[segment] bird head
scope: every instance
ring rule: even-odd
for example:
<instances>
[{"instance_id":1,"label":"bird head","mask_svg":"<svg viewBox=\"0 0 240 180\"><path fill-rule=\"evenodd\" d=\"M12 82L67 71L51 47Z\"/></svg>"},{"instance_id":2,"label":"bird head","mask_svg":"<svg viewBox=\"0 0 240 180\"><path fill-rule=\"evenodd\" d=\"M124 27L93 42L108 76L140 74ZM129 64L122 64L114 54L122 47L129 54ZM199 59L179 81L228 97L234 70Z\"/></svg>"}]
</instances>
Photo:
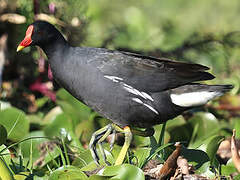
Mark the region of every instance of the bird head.
<instances>
[{"instance_id":1,"label":"bird head","mask_svg":"<svg viewBox=\"0 0 240 180\"><path fill-rule=\"evenodd\" d=\"M25 38L21 41L21 42L17 48L17 52L20 51L26 47L31 46L37 45L41 47L42 47L57 40L61 36L58 30L51 24L47 22L43 21L36 21L27 27Z\"/></svg>"}]
</instances>

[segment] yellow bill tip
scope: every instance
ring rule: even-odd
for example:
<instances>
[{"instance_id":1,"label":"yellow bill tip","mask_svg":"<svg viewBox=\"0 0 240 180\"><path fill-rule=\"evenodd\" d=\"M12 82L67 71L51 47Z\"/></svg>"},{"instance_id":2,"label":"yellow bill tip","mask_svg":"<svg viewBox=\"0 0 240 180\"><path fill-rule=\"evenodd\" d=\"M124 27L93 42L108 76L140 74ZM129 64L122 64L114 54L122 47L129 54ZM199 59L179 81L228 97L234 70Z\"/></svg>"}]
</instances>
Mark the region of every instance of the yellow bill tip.
<instances>
[{"instance_id":1,"label":"yellow bill tip","mask_svg":"<svg viewBox=\"0 0 240 180\"><path fill-rule=\"evenodd\" d=\"M19 45L17 48L16 52L18 52L25 48L25 46L23 46Z\"/></svg>"}]
</instances>

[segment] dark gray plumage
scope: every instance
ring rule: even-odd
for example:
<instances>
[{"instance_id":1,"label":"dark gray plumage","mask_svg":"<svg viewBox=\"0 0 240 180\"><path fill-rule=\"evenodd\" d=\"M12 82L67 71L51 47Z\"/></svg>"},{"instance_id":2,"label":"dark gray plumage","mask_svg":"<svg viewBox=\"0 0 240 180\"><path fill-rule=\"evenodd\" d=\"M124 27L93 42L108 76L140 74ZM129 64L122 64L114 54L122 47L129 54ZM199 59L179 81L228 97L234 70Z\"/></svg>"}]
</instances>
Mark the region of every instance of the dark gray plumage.
<instances>
[{"instance_id":1,"label":"dark gray plumage","mask_svg":"<svg viewBox=\"0 0 240 180\"><path fill-rule=\"evenodd\" d=\"M193 82L213 79L215 77L206 71L208 68L198 64L193 64L173 61L166 59L161 59L125 52L115 51L99 48L89 48L71 47L56 28L48 23L41 21L33 22L34 30L32 37L32 45L37 45L41 47L48 57L53 74L56 81L71 93L75 97L96 111L116 124L121 126L150 127L156 124L162 123L177 116L184 111L197 105L204 105L200 102L206 102L217 96L221 95L232 88L232 86L219 85L215 86L192 84ZM180 101L189 95L193 96L197 92L204 92L203 100L195 99L194 102L188 102L182 105ZM180 94L184 94L184 96L176 96ZM208 92L217 92L210 94Z\"/></svg>"}]
</instances>

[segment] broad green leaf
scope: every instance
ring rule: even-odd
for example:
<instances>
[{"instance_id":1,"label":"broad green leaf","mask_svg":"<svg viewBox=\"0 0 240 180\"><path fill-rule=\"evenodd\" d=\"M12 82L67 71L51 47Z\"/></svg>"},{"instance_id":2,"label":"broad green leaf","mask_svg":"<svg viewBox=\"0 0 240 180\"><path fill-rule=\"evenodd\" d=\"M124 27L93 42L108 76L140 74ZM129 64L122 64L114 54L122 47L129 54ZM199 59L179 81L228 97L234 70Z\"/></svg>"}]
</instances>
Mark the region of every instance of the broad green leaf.
<instances>
[{"instance_id":1,"label":"broad green leaf","mask_svg":"<svg viewBox=\"0 0 240 180\"><path fill-rule=\"evenodd\" d=\"M49 125L44 128L45 135L51 137L56 136L60 136L61 134L65 136L68 135L65 133L68 133L72 131L72 122L69 116L65 113L61 113L56 116L55 117Z\"/></svg>"},{"instance_id":2,"label":"broad green leaf","mask_svg":"<svg viewBox=\"0 0 240 180\"><path fill-rule=\"evenodd\" d=\"M185 124L174 126L169 127L167 130L170 135L170 142L176 142L189 141L191 138L192 133L193 129L191 125L189 123L185 123Z\"/></svg>"},{"instance_id":3,"label":"broad green leaf","mask_svg":"<svg viewBox=\"0 0 240 180\"><path fill-rule=\"evenodd\" d=\"M105 176L112 176L111 180L112 179L131 180L144 180L145 178L143 171L139 168L135 166L128 164L121 164L123 165L113 166L108 166L104 169L103 174Z\"/></svg>"},{"instance_id":4,"label":"broad green leaf","mask_svg":"<svg viewBox=\"0 0 240 180\"><path fill-rule=\"evenodd\" d=\"M215 174L212 170L211 172L211 166L210 161L206 162L200 167L200 168L196 170L196 174L200 174L207 177L212 178L216 177L215 176Z\"/></svg>"},{"instance_id":5,"label":"broad green leaf","mask_svg":"<svg viewBox=\"0 0 240 180\"><path fill-rule=\"evenodd\" d=\"M30 172L21 172L15 175L14 176L14 180L26 180L27 178L30 174Z\"/></svg>"},{"instance_id":6,"label":"broad green leaf","mask_svg":"<svg viewBox=\"0 0 240 180\"><path fill-rule=\"evenodd\" d=\"M68 166L64 167L61 167L56 170L52 172L49 178L49 180L61 180L59 179L64 180L86 180L89 178L85 175L86 174L79 169L79 168L72 166Z\"/></svg>"},{"instance_id":7,"label":"broad green leaf","mask_svg":"<svg viewBox=\"0 0 240 180\"><path fill-rule=\"evenodd\" d=\"M206 152L202 151L203 150L192 149L188 149L184 147L182 147L182 151L181 153L185 159L186 158L188 161L188 163L192 164L197 170L201 168L203 165L204 167L204 163L209 162L209 158ZM201 170L204 171L206 170Z\"/></svg>"},{"instance_id":8,"label":"broad green leaf","mask_svg":"<svg viewBox=\"0 0 240 180\"><path fill-rule=\"evenodd\" d=\"M80 122L84 120L88 120L89 117L91 113L92 112L90 108L85 105L75 98L65 90L64 89L60 89L57 93L58 101L57 99L57 104L59 104L62 108L64 112L69 114L72 119L74 123L73 125L75 126Z\"/></svg>"},{"instance_id":9,"label":"broad green leaf","mask_svg":"<svg viewBox=\"0 0 240 180\"><path fill-rule=\"evenodd\" d=\"M145 162L145 161L149 155L151 150L150 148L139 148L134 152L134 156L136 156L138 164L136 165L140 168L142 168L142 167Z\"/></svg>"},{"instance_id":10,"label":"broad green leaf","mask_svg":"<svg viewBox=\"0 0 240 180\"><path fill-rule=\"evenodd\" d=\"M224 137L222 136L216 136L212 137L208 142L208 144L207 147L206 152L208 155L210 159L211 165L213 164L216 158L216 154L219 146L220 144L224 139Z\"/></svg>"},{"instance_id":11,"label":"broad green leaf","mask_svg":"<svg viewBox=\"0 0 240 180\"><path fill-rule=\"evenodd\" d=\"M212 166L214 162L216 157L216 153L220 144L224 139L224 137L222 136L215 135L213 136L212 136L208 138L204 141L203 141L201 146L198 149L202 150L208 154L209 159L211 163Z\"/></svg>"},{"instance_id":12,"label":"broad green leaf","mask_svg":"<svg viewBox=\"0 0 240 180\"><path fill-rule=\"evenodd\" d=\"M220 126L218 121L214 115L210 113L201 112L195 113L193 117L190 120L189 118L189 122L193 128L197 126L198 128L195 134L195 136L196 137L192 138L192 142L196 142L198 140L203 140L210 136L214 134L218 131L220 130L221 126ZM190 145L190 147L193 147L195 145Z\"/></svg>"},{"instance_id":13,"label":"broad green leaf","mask_svg":"<svg viewBox=\"0 0 240 180\"><path fill-rule=\"evenodd\" d=\"M82 169L81 170L85 171L89 171L93 170L97 167L95 163L94 164L93 159L92 157L89 149L87 150L85 150L79 153L72 163L72 165L76 166L80 168L84 168Z\"/></svg>"},{"instance_id":14,"label":"broad green leaf","mask_svg":"<svg viewBox=\"0 0 240 180\"><path fill-rule=\"evenodd\" d=\"M13 180L13 176L10 170L9 169L9 168L5 162L3 158L0 157L0 178L3 180Z\"/></svg>"},{"instance_id":15,"label":"broad green leaf","mask_svg":"<svg viewBox=\"0 0 240 180\"><path fill-rule=\"evenodd\" d=\"M93 133L96 131L94 121L93 119L89 119L89 120L81 122L75 127L75 131L74 131L77 137L83 142L89 142L91 138Z\"/></svg>"},{"instance_id":16,"label":"broad green leaf","mask_svg":"<svg viewBox=\"0 0 240 180\"><path fill-rule=\"evenodd\" d=\"M12 140L13 141L18 141L20 140L28 133L29 129L29 121L26 116L24 112L16 108L15 108L11 107L13 108L8 108L1 111L0 112L0 124L1 124L7 129L8 135L8 139Z\"/></svg>"},{"instance_id":17,"label":"broad green leaf","mask_svg":"<svg viewBox=\"0 0 240 180\"><path fill-rule=\"evenodd\" d=\"M110 177L98 175L93 175L89 177L89 180L109 180L112 178ZM115 179L114 178L114 180L115 180ZM117 179L116 178L116 180L117 180ZM120 179L119 178L119 180L120 180Z\"/></svg>"},{"instance_id":18,"label":"broad green leaf","mask_svg":"<svg viewBox=\"0 0 240 180\"><path fill-rule=\"evenodd\" d=\"M237 172L237 169L233 166L226 165L222 165L221 167L221 171L222 175L228 176L232 174Z\"/></svg>"},{"instance_id":19,"label":"broad green leaf","mask_svg":"<svg viewBox=\"0 0 240 180\"><path fill-rule=\"evenodd\" d=\"M173 119L168 121L167 122L166 128L168 131L168 127L169 128L177 126L180 126L186 123L186 120L182 117L184 116L178 116Z\"/></svg>"},{"instance_id":20,"label":"broad green leaf","mask_svg":"<svg viewBox=\"0 0 240 180\"><path fill-rule=\"evenodd\" d=\"M4 149L6 149L2 152L1 152L0 157L0 179L13 180L12 175L12 174L9 168L11 163L11 157L10 152L6 147L5 145L1 145L0 147L0 151L1 151Z\"/></svg>"},{"instance_id":21,"label":"broad green leaf","mask_svg":"<svg viewBox=\"0 0 240 180\"><path fill-rule=\"evenodd\" d=\"M232 179L236 180L240 180L240 174L239 174L233 177L235 178Z\"/></svg>"},{"instance_id":22,"label":"broad green leaf","mask_svg":"<svg viewBox=\"0 0 240 180\"><path fill-rule=\"evenodd\" d=\"M43 124L43 120L41 116L36 114L28 114L27 117L29 120L31 124L32 125L37 126L39 129L41 124L42 125Z\"/></svg>"}]
</instances>

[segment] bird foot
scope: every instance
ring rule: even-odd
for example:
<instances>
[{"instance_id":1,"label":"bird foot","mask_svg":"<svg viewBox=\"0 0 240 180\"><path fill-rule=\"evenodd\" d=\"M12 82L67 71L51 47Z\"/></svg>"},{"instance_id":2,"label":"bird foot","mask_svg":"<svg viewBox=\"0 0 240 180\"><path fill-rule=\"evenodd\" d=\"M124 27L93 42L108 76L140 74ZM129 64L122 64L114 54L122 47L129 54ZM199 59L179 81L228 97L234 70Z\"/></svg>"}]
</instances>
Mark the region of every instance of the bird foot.
<instances>
[{"instance_id":1,"label":"bird foot","mask_svg":"<svg viewBox=\"0 0 240 180\"><path fill-rule=\"evenodd\" d=\"M100 129L93 134L89 144L89 148L92 156L96 164L99 165L99 159L100 161L99 155L96 149L97 144L98 145L100 152L100 153L103 158L104 162L108 165L110 165L110 164L107 160L106 154L102 145L102 144L107 137L111 134L113 134L113 137L110 143L110 152L113 148L113 146L115 142L116 133L118 132L126 134L125 135L125 141L123 146L119 154L115 163L115 165L117 165L122 164L126 155L128 149L130 145L132 138L132 134L130 128L127 126L123 129L118 126L114 124L110 124Z\"/></svg>"}]
</instances>

